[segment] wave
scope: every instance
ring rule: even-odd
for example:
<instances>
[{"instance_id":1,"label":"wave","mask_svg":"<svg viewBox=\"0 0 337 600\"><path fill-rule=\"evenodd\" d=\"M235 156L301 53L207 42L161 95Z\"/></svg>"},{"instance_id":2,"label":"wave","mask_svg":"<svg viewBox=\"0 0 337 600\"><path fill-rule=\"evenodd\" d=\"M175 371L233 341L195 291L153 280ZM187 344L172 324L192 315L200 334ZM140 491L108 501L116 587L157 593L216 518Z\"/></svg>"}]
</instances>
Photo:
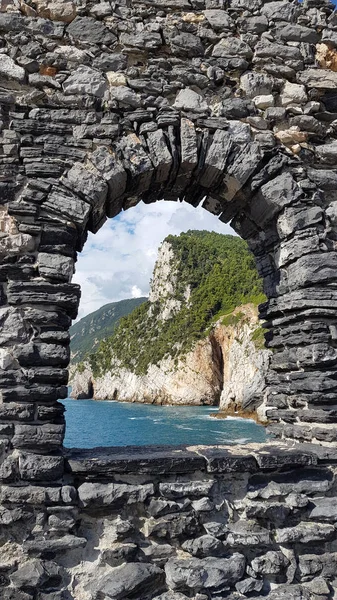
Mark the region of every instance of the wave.
<instances>
[{"instance_id":1,"label":"wave","mask_svg":"<svg viewBox=\"0 0 337 600\"><path fill-rule=\"evenodd\" d=\"M255 422L254 419L250 418L239 417L233 416L226 416L224 420L231 420L243 422Z\"/></svg>"}]
</instances>

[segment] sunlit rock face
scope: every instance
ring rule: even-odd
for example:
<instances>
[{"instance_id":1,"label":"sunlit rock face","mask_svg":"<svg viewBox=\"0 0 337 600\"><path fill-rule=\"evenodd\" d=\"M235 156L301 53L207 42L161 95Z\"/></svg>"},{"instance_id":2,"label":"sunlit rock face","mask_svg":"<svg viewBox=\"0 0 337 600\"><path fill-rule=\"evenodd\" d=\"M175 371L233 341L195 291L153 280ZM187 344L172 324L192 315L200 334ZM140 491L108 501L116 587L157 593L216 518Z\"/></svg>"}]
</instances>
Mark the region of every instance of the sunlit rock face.
<instances>
[{"instance_id":1,"label":"sunlit rock face","mask_svg":"<svg viewBox=\"0 0 337 600\"><path fill-rule=\"evenodd\" d=\"M157 364L150 364L145 375L139 375L119 365L116 358L110 371L96 378L87 362L78 370L74 367L71 374L71 397L76 398L115 399L121 401L160 404L202 405L203 404L218 405L225 411L245 411L254 412L263 402L266 385L265 381L269 364L270 351L255 345L254 334L259 330L256 307L250 306L241 306L236 312L243 315L235 325L223 325L220 320L214 326L212 333L195 344L192 350L178 358L166 357Z\"/></svg>"}]
</instances>

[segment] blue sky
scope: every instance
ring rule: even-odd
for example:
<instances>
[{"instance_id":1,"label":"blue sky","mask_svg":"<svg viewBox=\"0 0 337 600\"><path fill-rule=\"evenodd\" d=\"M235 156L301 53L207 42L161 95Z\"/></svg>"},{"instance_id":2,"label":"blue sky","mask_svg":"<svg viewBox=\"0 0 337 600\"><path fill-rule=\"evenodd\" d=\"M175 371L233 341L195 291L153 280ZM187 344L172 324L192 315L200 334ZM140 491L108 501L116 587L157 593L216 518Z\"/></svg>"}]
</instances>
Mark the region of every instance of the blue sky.
<instances>
[{"instance_id":1,"label":"blue sky","mask_svg":"<svg viewBox=\"0 0 337 600\"><path fill-rule=\"evenodd\" d=\"M97 309L104 304L122 299L147 295L149 290L149 284L159 245L168 234L178 234L189 229L204 229L224 233L234 233L229 226L221 222L213 215L201 207L195 208L186 203L159 201L148 206L142 203L122 213L116 218L108 220L98 233L89 235L87 242L77 262L74 281L81 285L82 291L79 318Z\"/></svg>"}]
</instances>

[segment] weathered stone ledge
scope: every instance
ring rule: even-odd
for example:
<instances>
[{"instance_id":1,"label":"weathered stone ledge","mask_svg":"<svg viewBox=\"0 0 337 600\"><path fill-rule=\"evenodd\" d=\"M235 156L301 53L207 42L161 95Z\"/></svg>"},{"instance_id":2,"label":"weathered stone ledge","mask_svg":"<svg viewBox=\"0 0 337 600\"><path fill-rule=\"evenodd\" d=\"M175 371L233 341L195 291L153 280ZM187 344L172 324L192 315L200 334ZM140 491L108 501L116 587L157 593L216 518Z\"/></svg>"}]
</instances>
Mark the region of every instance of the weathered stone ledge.
<instances>
[{"instance_id":1,"label":"weathered stone ledge","mask_svg":"<svg viewBox=\"0 0 337 600\"><path fill-rule=\"evenodd\" d=\"M295 446L276 442L271 442L264 444L256 444L228 446L221 445L211 446L153 446L101 447L90 449L66 449L66 469L76 477L90 479L108 477L118 473L157 474L179 474L200 471L210 473L225 473L244 472L253 473L258 471L300 467L316 465L319 460L319 447L308 445Z\"/></svg>"}]
</instances>

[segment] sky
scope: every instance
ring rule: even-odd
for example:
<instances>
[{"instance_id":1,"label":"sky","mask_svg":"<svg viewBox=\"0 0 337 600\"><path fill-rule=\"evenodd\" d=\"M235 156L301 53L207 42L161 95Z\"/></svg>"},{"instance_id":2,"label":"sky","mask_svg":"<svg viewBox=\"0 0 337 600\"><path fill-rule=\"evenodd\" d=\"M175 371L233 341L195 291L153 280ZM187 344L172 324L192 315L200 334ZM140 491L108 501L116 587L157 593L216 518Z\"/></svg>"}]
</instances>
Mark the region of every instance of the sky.
<instances>
[{"instance_id":1,"label":"sky","mask_svg":"<svg viewBox=\"0 0 337 600\"><path fill-rule=\"evenodd\" d=\"M98 233L89 235L83 251L79 255L73 281L81 285L82 293L78 319L83 317L108 303L128 298L148 295L150 281L159 245L168 234L178 235L182 232L191 229L203 229L220 233L235 233L229 226L219 221L218 218L201 207L195 208L186 203L161 201L147 205L141 202L136 206L107 221Z\"/></svg>"}]
</instances>

